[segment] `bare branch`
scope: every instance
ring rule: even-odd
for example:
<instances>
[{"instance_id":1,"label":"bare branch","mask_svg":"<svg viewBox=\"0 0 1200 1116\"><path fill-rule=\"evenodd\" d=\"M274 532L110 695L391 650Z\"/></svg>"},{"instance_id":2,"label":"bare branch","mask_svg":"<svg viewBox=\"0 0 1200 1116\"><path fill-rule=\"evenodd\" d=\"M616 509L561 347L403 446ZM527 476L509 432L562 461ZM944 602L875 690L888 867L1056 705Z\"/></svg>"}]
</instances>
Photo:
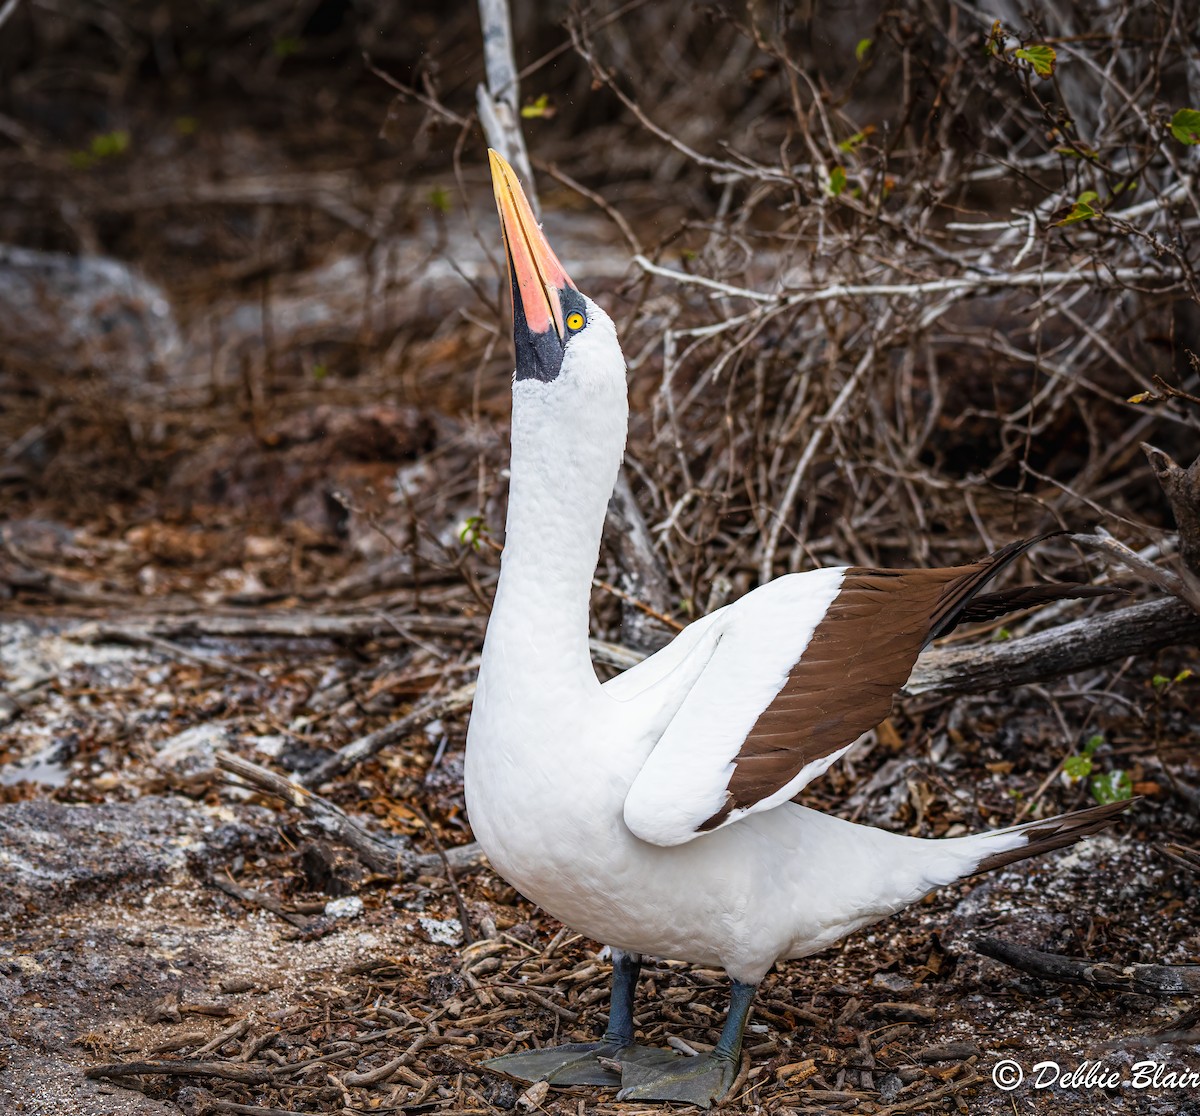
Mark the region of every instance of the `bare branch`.
<instances>
[{"instance_id":1,"label":"bare branch","mask_svg":"<svg viewBox=\"0 0 1200 1116\"><path fill-rule=\"evenodd\" d=\"M0 9L0 28L4 25L15 11L20 1L21 0L6 0L5 4Z\"/></svg>"},{"instance_id":2,"label":"bare branch","mask_svg":"<svg viewBox=\"0 0 1200 1116\"><path fill-rule=\"evenodd\" d=\"M1071 541L1133 571L1145 580L1188 604L1200 615L1200 593L1194 592L1192 586L1182 578L1146 560L1100 527L1093 535L1074 534L1070 536Z\"/></svg>"},{"instance_id":3,"label":"bare branch","mask_svg":"<svg viewBox=\"0 0 1200 1116\"><path fill-rule=\"evenodd\" d=\"M758 302L791 306L867 297L897 296L916 297L922 295L951 292L977 292L1010 288L1045 288L1080 285L1101 289L1122 287L1137 283L1159 282L1178 283L1184 276L1169 269L1151 268L1081 269L1069 271L1034 270L1001 275L953 276L913 283L844 284L837 283L815 290L789 293L784 291L774 294L759 292L657 265L643 256L635 256L634 261L646 272L684 284L704 287L724 295L750 299Z\"/></svg>"},{"instance_id":4,"label":"bare branch","mask_svg":"<svg viewBox=\"0 0 1200 1116\"><path fill-rule=\"evenodd\" d=\"M304 787L240 757L221 751L216 757L220 767L254 786L278 797L316 820L336 838L353 849L372 870L397 877L413 868L413 856L406 847L371 834L351 818L339 807Z\"/></svg>"},{"instance_id":5,"label":"bare branch","mask_svg":"<svg viewBox=\"0 0 1200 1116\"><path fill-rule=\"evenodd\" d=\"M479 84L476 93L477 109L488 145L498 151L517 171L535 214L540 216L540 203L520 125L519 104L519 86L507 0L479 0L487 85Z\"/></svg>"}]
</instances>

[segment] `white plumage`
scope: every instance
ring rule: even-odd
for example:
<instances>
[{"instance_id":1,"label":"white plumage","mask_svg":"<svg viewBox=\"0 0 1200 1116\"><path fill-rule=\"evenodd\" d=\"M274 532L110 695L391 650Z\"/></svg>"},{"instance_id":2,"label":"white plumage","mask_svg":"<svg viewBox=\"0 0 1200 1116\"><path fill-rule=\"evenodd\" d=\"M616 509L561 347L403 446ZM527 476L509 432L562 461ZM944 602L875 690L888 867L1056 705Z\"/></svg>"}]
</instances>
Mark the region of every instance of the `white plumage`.
<instances>
[{"instance_id":1,"label":"white plumage","mask_svg":"<svg viewBox=\"0 0 1200 1116\"><path fill-rule=\"evenodd\" d=\"M697 835L697 827L719 807L734 757L751 725L777 692L840 586L843 569L823 569L774 580L686 630L675 642L606 686L599 684L588 651L588 608L605 512L623 450L627 420L624 364L610 318L590 300L588 328L568 345L561 374L551 384L529 379L514 384L511 483L500 582L485 644L467 744L466 786L469 821L497 871L529 898L577 931L626 951L722 966L737 980L756 984L777 959L805 956L970 871L987 855L1025 843L1019 832L928 842L845 822L787 801L837 755L805 769L804 778L713 833Z\"/></svg>"}]
</instances>

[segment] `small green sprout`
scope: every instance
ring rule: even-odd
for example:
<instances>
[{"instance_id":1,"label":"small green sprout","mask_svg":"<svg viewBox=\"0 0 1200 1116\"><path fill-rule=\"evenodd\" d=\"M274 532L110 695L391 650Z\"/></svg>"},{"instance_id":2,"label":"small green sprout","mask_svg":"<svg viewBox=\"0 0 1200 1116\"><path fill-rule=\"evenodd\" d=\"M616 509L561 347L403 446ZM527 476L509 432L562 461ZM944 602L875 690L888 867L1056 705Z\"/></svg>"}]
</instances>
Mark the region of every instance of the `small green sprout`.
<instances>
[{"instance_id":1,"label":"small green sprout","mask_svg":"<svg viewBox=\"0 0 1200 1116\"><path fill-rule=\"evenodd\" d=\"M1045 78L1050 76L1054 73L1057 55L1054 49L1046 44L1031 44L1027 47L1020 48L1015 51L1015 56L1029 63L1037 76Z\"/></svg>"},{"instance_id":2,"label":"small green sprout","mask_svg":"<svg viewBox=\"0 0 1200 1116\"><path fill-rule=\"evenodd\" d=\"M474 550L479 551L490 532L483 515L475 515L467 518L459 532L460 541Z\"/></svg>"},{"instance_id":3,"label":"small green sprout","mask_svg":"<svg viewBox=\"0 0 1200 1116\"><path fill-rule=\"evenodd\" d=\"M557 110L551 103L548 94L543 93L533 101L523 106L520 110L521 117L525 119L552 119L556 114Z\"/></svg>"},{"instance_id":4,"label":"small green sprout","mask_svg":"<svg viewBox=\"0 0 1200 1116\"><path fill-rule=\"evenodd\" d=\"M1090 787L1092 796L1098 803L1103 805L1119 801L1124 801L1130 799L1133 793L1131 780L1127 772L1121 769L1115 769L1106 775L1100 775L1092 779Z\"/></svg>"}]
</instances>

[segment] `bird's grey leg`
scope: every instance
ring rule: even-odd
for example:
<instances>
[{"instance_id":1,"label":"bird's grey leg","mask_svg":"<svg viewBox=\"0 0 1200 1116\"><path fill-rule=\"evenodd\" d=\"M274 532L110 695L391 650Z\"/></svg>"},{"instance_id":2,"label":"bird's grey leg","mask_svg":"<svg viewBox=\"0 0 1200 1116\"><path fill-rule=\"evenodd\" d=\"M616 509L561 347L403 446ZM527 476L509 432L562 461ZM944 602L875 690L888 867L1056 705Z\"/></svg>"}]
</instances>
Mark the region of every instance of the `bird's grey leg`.
<instances>
[{"instance_id":1,"label":"bird's grey leg","mask_svg":"<svg viewBox=\"0 0 1200 1116\"><path fill-rule=\"evenodd\" d=\"M641 965L641 955L613 948L612 952L613 968L609 1016L603 1040L625 1046L632 1044L634 1035L633 1008Z\"/></svg>"},{"instance_id":2,"label":"bird's grey leg","mask_svg":"<svg viewBox=\"0 0 1200 1116\"><path fill-rule=\"evenodd\" d=\"M634 1062L643 1056L660 1056L662 1052L634 1046L633 1004L641 963L641 956L614 948L611 1002L607 1026L602 1040L592 1043L575 1043L509 1054L483 1063L486 1067L526 1081L544 1080L559 1086L587 1084L617 1086L622 1083L622 1075L600 1063L599 1059Z\"/></svg>"},{"instance_id":3,"label":"bird's grey leg","mask_svg":"<svg viewBox=\"0 0 1200 1116\"><path fill-rule=\"evenodd\" d=\"M756 986L733 980L732 984L730 1002L726 1020L717 1044L714 1049L713 1054L732 1060L736 1064L740 1059L744 1035L751 1007L756 994Z\"/></svg>"},{"instance_id":4,"label":"bird's grey leg","mask_svg":"<svg viewBox=\"0 0 1200 1116\"><path fill-rule=\"evenodd\" d=\"M653 1100L691 1103L707 1108L729 1091L738 1074L744 1033L757 986L733 980L728 1015L718 1042L711 1053L690 1057L674 1056L626 1061L622 1058L622 1085L617 1100Z\"/></svg>"}]
</instances>

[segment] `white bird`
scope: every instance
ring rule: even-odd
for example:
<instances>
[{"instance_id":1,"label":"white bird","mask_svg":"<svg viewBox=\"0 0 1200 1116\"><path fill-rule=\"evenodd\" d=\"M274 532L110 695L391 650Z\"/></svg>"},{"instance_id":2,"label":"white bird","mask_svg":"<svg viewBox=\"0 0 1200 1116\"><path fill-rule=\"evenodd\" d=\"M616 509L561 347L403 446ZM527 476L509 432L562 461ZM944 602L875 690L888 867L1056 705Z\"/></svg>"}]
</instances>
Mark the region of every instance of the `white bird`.
<instances>
[{"instance_id":1,"label":"white bird","mask_svg":"<svg viewBox=\"0 0 1200 1116\"><path fill-rule=\"evenodd\" d=\"M614 963L609 1026L601 1041L509 1054L487 1065L524 1080L621 1085L620 1099L685 1101L707 1106L726 1092L737 1075L744 1029L757 984L778 960L808 956L960 878L1074 842L1111 821L1124 802L992 832L941 840L916 839L848 822L796 804L794 797L888 714L922 647L954 625L980 588L1031 543L1016 543L975 564L945 569L887 570L838 567L782 576L685 628L666 648L602 685L589 656L589 600L605 517L627 436L626 366L610 316L574 287L541 231L510 165L492 151L491 167L510 268L515 334L510 491L500 578L485 641L467 741L466 800L473 831L496 871L525 896L571 928L612 948ZM643 954L725 968L733 983L728 1019L713 1053L690 1058L634 1045L633 995ZM620 1063L620 1077L597 1060Z\"/></svg>"}]
</instances>

